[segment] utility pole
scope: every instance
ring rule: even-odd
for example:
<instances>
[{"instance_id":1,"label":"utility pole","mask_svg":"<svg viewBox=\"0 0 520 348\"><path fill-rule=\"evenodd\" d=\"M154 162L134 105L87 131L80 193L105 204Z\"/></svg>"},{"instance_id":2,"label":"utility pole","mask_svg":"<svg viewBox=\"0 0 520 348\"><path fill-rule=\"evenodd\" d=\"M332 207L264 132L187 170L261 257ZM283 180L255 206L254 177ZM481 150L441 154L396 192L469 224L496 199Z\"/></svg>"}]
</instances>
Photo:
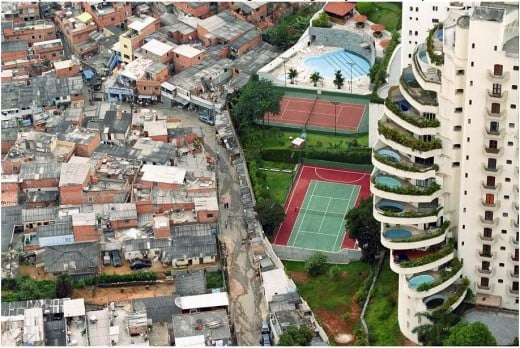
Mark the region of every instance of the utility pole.
<instances>
[{"instance_id":1,"label":"utility pole","mask_svg":"<svg viewBox=\"0 0 520 348\"><path fill-rule=\"evenodd\" d=\"M335 101L331 103L335 104L334 105L334 133L336 136L337 130L337 104L338 106L339 102Z\"/></svg>"},{"instance_id":2,"label":"utility pole","mask_svg":"<svg viewBox=\"0 0 520 348\"><path fill-rule=\"evenodd\" d=\"M352 68L355 63L351 62L348 62L346 63L350 65L350 94L352 94L352 79L353 77L352 72Z\"/></svg>"},{"instance_id":3,"label":"utility pole","mask_svg":"<svg viewBox=\"0 0 520 348\"><path fill-rule=\"evenodd\" d=\"M285 65L287 57L286 59L286 57L282 57L284 72L284 85L286 88L287 84L287 80L286 67Z\"/></svg>"}]
</instances>

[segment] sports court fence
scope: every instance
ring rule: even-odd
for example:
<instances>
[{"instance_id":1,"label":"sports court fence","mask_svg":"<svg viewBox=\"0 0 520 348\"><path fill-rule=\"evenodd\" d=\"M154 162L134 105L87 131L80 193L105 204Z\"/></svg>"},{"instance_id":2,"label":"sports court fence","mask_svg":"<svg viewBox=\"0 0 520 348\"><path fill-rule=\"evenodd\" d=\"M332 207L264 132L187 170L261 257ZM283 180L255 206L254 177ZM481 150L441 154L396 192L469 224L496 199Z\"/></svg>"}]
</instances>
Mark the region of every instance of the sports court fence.
<instances>
[{"instance_id":1,"label":"sports court fence","mask_svg":"<svg viewBox=\"0 0 520 348\"><path fill-rule=\"evenodd\" d=\"M318 251L309 249L299 248L300 247L285 246L272 244L273 250L280 259L284 260L301 261L305 261ZM353 249L343 249L338 252L319 251L321 253L327 257L327 262L334 264L347 264L351 262L358 261L361 259L362 254L361 250Z\"/></svg>"}]
</instances>

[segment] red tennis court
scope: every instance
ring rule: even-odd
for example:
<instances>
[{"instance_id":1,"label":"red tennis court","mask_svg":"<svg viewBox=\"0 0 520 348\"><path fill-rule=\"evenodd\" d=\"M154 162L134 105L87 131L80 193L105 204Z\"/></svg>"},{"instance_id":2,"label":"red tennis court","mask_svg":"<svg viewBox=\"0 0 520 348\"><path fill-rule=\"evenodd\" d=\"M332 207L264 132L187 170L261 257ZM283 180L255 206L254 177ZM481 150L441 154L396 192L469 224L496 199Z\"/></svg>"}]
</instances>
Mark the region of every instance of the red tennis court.
<instances>
[{"instance_id":1,"label":"red tennis court","mask_svg":"<svg viewBox=\"0 0 520 348\"><path fill-rule=\"evenodd\" d=\"M276 124L295 125L308 128L314 128L334 130L353 131L358 131L365 109L365 105L359 104L351 104L339 102L334 102L317 98L315 99L309 99L285 96L281 101L280 114L274 115L269 113L264 116L264 121L268 124L272 123Z\"/></svg>"},{"instance_id":2,"label":"red tennis court","mask_svg":"<svg viewBox=\"0 0 520 348\"><path fill-rule=\"evenodd\" d=\"M299 169L297 176L285 205L285 219L280 226L273 240L273 244L283 245L287 245L299 213L299 207L301 207L310 184L312 180L356 185L361 186L356 204L356 207L361 200L370 196L370 172L347 169L334 168L319 166L302 165ZM342 244L342 248L351 249L355 247L355 241L350 239L346 233Z\"/></svg>"}]
</instances>

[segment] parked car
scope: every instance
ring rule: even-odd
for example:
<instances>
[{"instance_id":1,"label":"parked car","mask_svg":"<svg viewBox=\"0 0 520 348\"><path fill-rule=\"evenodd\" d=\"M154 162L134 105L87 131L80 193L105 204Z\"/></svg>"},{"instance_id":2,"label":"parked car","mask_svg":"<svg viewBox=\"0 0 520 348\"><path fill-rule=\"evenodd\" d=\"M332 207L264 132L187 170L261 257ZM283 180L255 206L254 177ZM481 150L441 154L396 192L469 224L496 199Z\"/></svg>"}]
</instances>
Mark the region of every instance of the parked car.
<instances>
[{"instance_id":1,"label":"parked car","mask_svg":"<svg viewBox=\"0 0 520 348\"><path fill-rule=\"evenodd\" d=\"M264 346L271 346L271 339L269 334L262 334L262 336L260 340L261 345Z\"/></svg>"},{"instance_id":2,"label":"parked car","mask_svg":"<svg viewBox=\"0 0 520 348\"><path fill-rule=\"evenodd\" d=\"M112 252L111 250L112 260L112 264L115 268L116 267L122 266L121 258L119 250L113 250Z\"/></svg>"},{"instance_id":3,"label":"parked car","mask_svg":"<svg viewBox=\"0 0 520 348\"><path fill-rule=\"evenodd\" d=\"M270 328L267 321L263 321L262 323L262 327L261 332L263 334L270 334Z\"/></svg>"},{"instance_id":4,"label":"parked car","mask_svg":"<svg viewBox=\"0 0 520 348\"><path fill-rule=\"evenodd\" d=\"M103 254L103 264L104 266L108 266L111 265L111 261L110 252L106 251Z\"/></svg>"},{"instance_id":5,"label":"parked car","mask_svg":"<svg viewBox=\"0 0 520 348\"><path fill-rule=\"evenodd\" d=\"M151 262L148 260L136 260L131 263L130 268L133 270L137 270L145 268L150 268L151 266Z\"/></svg>"}]
</instances>

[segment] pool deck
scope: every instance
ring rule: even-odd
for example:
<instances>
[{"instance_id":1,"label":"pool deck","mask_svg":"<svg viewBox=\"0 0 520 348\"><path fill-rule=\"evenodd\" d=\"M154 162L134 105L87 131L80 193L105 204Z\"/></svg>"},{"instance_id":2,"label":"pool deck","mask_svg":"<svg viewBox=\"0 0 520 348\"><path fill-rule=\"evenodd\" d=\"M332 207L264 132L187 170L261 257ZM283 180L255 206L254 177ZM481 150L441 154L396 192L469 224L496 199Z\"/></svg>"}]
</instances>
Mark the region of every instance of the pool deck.
<instances>
[{"instance_id":1,"label":"pool deck","mask_svg":"<svg viewBox=\"0 0 520 348\"><path fill-rule=\"evenodd\" d=\"M315 88L313 84L310 80L310 75L315 71L304 64L304 59L311 56L317 56L342 49L341 47L319 46L314 45L306 46L299 43L294 46L300 46L301 48L295 52L295 54L287 58L285 62L285 71L287 75L292 67L298 71L298 75L295 79L294 86L314 88L318 89L337 90L332 78L325 77ZM357 28L355 22L350 18L344 25L333 23L333 29L342 29L371 36L375 41L376 57L382 58L384 54L384 50L381 45L381 41L391 39L391 34L385 30L380 38L373 37L373 31L369 28L373 23L367 20L363 29ZM364 95L371 93L369 75L352 79L352 93ZM284 75L284 64L280 64L269 72L273 76L277 78ZM342 91L350 91L350 85L349 74L344 74L345 82ZM287 84L289 87L291 82L288 78Z\"/></svg>"}]
</instances>

